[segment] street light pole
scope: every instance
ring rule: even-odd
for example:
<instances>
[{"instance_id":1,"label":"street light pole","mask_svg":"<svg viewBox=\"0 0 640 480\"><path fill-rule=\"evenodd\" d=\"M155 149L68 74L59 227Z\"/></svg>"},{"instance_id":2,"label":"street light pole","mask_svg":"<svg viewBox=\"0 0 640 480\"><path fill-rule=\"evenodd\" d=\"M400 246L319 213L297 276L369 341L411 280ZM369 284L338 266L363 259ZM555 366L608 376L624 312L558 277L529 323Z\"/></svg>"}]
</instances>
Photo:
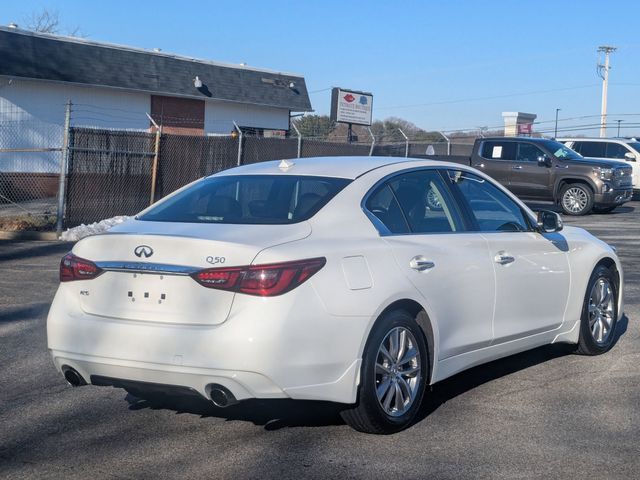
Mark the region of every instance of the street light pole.
<instances>
[{"instance_id":1,"label":"street light pole","mask_svg":"<svg viewBox=\"0 0 640 480\"><path fill-rule=\"evenodd\" d=\"M558 128L558 112L562 109L560 108L556 108L555 115L555 123L554 138L557 138Z\"/></svg>"},{"instance_id":2,"label":"street light pole","mask_svg":"<svg viewBox=\"0 0 640 480\"><path fill-rule=\"evenodd\" d=\"M620 120L617 120L617 137L620 137L620 125L622 120L618 119Z\"/></svg>"}]
</instances>

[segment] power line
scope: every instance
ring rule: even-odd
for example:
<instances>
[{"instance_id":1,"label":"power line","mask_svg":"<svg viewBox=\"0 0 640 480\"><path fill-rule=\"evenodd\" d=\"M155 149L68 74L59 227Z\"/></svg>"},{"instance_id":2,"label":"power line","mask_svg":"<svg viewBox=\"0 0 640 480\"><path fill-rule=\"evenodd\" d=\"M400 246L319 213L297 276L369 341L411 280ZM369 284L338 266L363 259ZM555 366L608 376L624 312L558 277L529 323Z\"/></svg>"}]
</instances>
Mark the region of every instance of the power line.
<instances>
[{"instance_id":1,"label":"power line","mask_svg":"<svg viewBox=\"0 0 640 480\"><path fill-rule=\"evenodd\" d=\"M427 106L461 103L474 101L516 97L521 96L567 91L589 88L597 87L597 84L590 84L592 85L587 85L561 88L555 89L542 90L507 94L481 97L475 97L453 100L440 101L424 103L377 107L375 108L378 110L392 109L401 108L413 108Z\"/></svg>"}]
</instances>

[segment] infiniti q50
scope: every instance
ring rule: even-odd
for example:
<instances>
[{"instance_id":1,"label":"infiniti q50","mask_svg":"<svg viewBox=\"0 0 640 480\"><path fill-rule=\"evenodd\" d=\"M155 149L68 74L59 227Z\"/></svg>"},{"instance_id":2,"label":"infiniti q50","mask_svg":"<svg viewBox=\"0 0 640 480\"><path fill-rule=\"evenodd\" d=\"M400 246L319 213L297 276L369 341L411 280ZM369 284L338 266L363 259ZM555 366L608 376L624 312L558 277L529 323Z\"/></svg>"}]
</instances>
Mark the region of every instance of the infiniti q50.
<instances>
[{"instance_id":1,"label":"infiniti q50","mask_svg":"<svg viewBox=\"0 0 640 480\"><path fill-rule=\"evenodd\" d=\"M575 345L576 352L589 355L604 353L614 344L616 322L622 313L623 271L614 249L580 228L563 226L558 214L546 211L535 214L499 184L472 168L437 161L368 157L333 157L262 163L230 169L192 183L107 232L80 240L60 263L60 284L48 317L48 345L57 368L72 385L111 385L141 396L150 391L196 393L221 407L252 398L282 398L323 400L345 404L341 414L352 427L369 433L390 433L407 427L414 419L428 386L478 364L558 341Z\"/></svg>"}]
</instances>

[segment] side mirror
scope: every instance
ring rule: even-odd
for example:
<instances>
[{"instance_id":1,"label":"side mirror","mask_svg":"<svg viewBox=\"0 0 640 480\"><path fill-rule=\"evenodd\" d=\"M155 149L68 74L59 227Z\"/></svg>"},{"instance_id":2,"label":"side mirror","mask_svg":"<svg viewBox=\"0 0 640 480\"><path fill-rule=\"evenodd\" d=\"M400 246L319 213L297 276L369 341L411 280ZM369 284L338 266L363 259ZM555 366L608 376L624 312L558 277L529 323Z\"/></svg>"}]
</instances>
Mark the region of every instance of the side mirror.
<instances>
[{"instance_id":1,"label":"side mirror","mask_svg":"<svg viewBox=\"0 0 640 480\"><path fill-rule=\"evenodd\" d=\"M624 156L624 159L627 161L636 161L636 157L633 153L629 152L626 152Z\"/></svg>"},{"instance_id":2,"label":"side mirror","mask_svg":"<svg viewBox=\"0 0 640 480\"><path fill-rule=\"evenodd\" d=\"M540 210L537 215L537 224L538 230L542 233L551 233L561 231L563 228L563 223L561 218L558 213L546 210Z\"/></svg>"},{"instance_id":3,"label":"side mirror","mask_svg":"<svg viewBox=\"0 0 640 480\"><path fill-rule=\"evenodd\" d=\"M551 159L548 156L544 155L542 155L537 157L537 161L539 166L549 167L553 166L552 165Z\"/></svg>"}]
</instances>

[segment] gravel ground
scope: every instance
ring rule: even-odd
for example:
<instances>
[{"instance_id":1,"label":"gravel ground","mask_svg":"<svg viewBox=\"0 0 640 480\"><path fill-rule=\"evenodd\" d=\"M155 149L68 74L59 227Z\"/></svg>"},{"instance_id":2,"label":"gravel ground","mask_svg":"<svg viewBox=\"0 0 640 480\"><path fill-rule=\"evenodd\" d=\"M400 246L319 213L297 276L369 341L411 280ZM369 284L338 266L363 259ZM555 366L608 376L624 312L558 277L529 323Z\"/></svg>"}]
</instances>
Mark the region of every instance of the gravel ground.
<instances>
[{"instance_id":1,"label":"gravel ground","mask_svg":"<svg viewBox=\"0 0 640 480\"><path fill-rule=\"evenodd\" d=\"M404 478L634 478L640 478L640 329L634 320L639 318L640 203L633 202L611 214L564 220L582 226L618 247L626 272L626 317L618 324L618 342L610 352L600 357L576 357L563 345L545 347L470 370L435 385L422 410L421 421L402 433L384 437L359 434L342 423L334 406L312 402L254 401L220 411L203 401L184 401L155 406L116 389L92 387L72 389L55 370L46 347L45 318L57 285L58 261L71 244L39 242L0 242L0 478L316 478L379 478L400 475Z\"/></svg>"}]
</instances>

